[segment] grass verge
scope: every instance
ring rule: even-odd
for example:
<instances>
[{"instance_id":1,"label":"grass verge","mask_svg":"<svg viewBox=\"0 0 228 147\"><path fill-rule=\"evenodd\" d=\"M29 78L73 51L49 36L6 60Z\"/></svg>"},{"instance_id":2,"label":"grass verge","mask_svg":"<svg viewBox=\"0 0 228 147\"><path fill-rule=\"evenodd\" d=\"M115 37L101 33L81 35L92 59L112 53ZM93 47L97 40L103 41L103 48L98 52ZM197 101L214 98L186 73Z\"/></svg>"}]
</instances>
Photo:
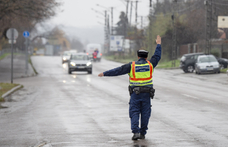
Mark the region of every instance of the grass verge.
<instances>
[{"instance_id":1,"label":"grass verge","mask_svg":"<svg viewBox=\"0 0 228 147\"><path fill-rule=\"evenodd\" d=\"M4 99L2 97L3 94L15 87L19 85L20 84L3 83L0 83L0 89L1 87L0 92L0 101L4 101Z\"/></svg>"},{"instance_id":2,"label":"grass verge","mask_svg":"<svg viewBox=\"0 0 228 147\"><path fill-rule=\"evenodd\" d=\"M122 63L126 63L124 64L137 60L137 58L129 57L131 56L127 57L129 56L121 57L113 55L109 55L111 56L104 56L105 59L118 62Z\"/></svg>"},{"instance_id":3,"label":"grass verge","mask_svg":"<svg viewBox=\"0 0 228 147\"><path fill-rule=\"evenodd\" d=\"M31 56L29 56L29 62L31 65L36 75L38 74L38 73L34 67L31 59Z\"/></svg>"},{"instance_id":4,"label":"grass verge","mask_svg":"<svg viewBox=\"0 0 228 147\"><path fill-rule=\"evenodd\" d=\"M133 61L137 61L137 58L129 57L123 57L125 58L113 55L109 55L111 56L104 56L105 59L118 62L124 63L128 63ZM161 62L162 61L159 62L157 67L156 68L164 69L179 68L180 62L179 60L175 60L175 64L174 68L172 65L172 61L163 61Z\"/></svg>"},{"instance_id":5,"label":"grass verge","mask_svg":"<svg viewBox=\"0 0 228 147\"><path fill-rule=\"evenodd\" d=\"M174 60L175 62L175 66L172 66L172 62L174 61L167 61L159 62L157 67L155 68L165 69L178 68L179 68L180 62L179 60Z\"/></svg>"},{"instance_id":6,"label":"grass verge","mask_svg":"<svg viewBox=\"0 0 228 147\"><path fill-rule=\"evenodd\" d=\"M4 53L4 54L0 56L0 60L1 60L7 56L11 54L9 53Z\"/></svg>"},{"instance_id":7,"label":"grass verge","mask_svg":"<svg viewBox=\"0 0 228 147\"><path fill-rule=\"evenodd\" d=\"M227 73L228 68L224 68L219 70L221 71L219 72L223 73Z\"/></svg>"}]
</instances>

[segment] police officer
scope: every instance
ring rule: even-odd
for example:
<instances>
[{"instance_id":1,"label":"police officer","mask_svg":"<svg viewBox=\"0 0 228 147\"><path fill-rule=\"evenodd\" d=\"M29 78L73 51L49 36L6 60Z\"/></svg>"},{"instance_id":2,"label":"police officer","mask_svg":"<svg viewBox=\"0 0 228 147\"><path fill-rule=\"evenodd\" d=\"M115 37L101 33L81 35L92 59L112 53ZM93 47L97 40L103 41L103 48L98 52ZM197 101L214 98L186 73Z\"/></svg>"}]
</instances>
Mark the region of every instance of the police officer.
<instances>
[{"instance_id":1,"label":"police officer","mask_svg":"<svg viewBox=\"0 0 228 147\"><path fill-rule=\"evenodd\" d=\"M137 53L138 57L138 61L134 61L116 68L109 70L99 74L98 76L100 77L105 76L116 76L125 74L129 73L129 82L130 80L129 90L131 98L130 99L129 114L131 121L131 129L133 134L132 140L143 139L145 139L146 130L148 129L148 124L151 113L151 97L152 99L154 94L153 83L153 72L158 63L161 58L161 38L158 34L156 41L157 45L154 55L153 55L150 60L147 60L148 55L148 51L144 50L138 50ZM139 119L141 115L141 124L139 129Z\"/></svg>"}]
</instances>

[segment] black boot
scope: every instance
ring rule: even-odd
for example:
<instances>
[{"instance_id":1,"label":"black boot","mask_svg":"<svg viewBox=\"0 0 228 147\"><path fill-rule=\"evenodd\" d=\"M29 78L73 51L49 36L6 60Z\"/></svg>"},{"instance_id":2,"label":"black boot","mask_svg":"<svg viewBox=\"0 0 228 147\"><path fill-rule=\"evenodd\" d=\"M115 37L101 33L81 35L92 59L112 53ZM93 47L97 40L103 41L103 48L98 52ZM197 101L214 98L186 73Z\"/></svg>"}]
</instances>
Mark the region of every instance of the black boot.
<instances>
[{"instance_id":1,"label":"black boot","mask_svg":"<svg viewBox=\"0 0 228 147\"><path fill-rule=\"evenodd\" d=\"M134 133L133 138L132 136L132 140L135 140L140 139L140 133Z\"/></svg>"},{"instance_id":2,"label":"black boot","mask_svg":"<svg viewBox=\"0 0 228 147\"><path fill-rule=\"evenodd\" d=\"M140 134L140 138L138 139L145 139L145 135Z\"/></svg>"}]
</instances>

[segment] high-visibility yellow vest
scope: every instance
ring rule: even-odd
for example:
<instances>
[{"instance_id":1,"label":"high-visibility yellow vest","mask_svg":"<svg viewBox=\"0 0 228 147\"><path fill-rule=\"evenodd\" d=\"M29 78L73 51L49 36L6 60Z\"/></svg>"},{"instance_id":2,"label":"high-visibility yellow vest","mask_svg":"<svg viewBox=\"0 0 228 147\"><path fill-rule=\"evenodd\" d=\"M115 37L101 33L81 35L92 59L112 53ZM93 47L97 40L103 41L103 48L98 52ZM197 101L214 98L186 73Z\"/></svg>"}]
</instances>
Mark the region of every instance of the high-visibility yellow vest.
<instances>
[{"instance_id":1,"label":"high-visibility yellow vest","mask_svg":"<svg viewBox=\"0 0 228 147\"><path fill-rule=\"evenodd\" d=\"M135 64L135 62L132 62L131 66L131 70L129 74L130 87L131 86L141 86L152 85L153 83L152 75L153 73L153 66L148 60L147 63L143 64Z\"/></svg>"}]
</instances>

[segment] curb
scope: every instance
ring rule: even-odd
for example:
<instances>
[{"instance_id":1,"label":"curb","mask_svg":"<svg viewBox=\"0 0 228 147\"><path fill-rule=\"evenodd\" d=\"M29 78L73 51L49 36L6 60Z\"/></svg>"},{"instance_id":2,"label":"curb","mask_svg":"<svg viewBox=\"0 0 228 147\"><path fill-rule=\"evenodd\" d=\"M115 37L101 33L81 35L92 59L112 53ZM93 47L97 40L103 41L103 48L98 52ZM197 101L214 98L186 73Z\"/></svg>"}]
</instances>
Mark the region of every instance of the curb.
<instances>
[{"instance_id":1,"label":"curb","mask_svg":"<svg viewBox=\"0 0 228 147\"><path fill-rule=\"evenodd\" d=\"M29 75L24 75L20 76L20 78L24 78L33 77L37 75L35 72Z\"/></svg>"},{"instance_id":2,"label":"curb","mask_svg":"<svg viewBox=\"0 0 228 147\"><path fill-rule=\"evenodd\" d=\"M24 87L22 86L24 85L19 85L15 87L8 91L4 94L2 96L3 99L11 94L16 91Z\"/></svg>"}]
</instances>

